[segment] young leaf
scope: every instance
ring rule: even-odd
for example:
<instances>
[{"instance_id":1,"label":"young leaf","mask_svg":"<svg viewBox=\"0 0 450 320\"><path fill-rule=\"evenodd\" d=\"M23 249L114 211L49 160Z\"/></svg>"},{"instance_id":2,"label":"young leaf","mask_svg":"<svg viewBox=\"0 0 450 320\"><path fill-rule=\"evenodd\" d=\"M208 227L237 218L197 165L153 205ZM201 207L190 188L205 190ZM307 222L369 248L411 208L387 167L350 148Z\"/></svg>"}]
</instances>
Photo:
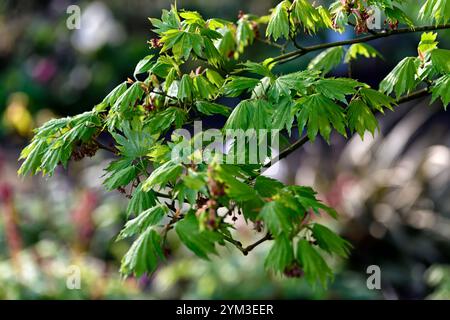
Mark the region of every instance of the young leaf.
<instances>
[{"instance_id":1,"label":"young leaf","mask_svg":"<svg viewBox=\"0 0 450 320\"><path fill-rule=\"evenodd\" d=\"M376 49L369 45L364 43L355 43L357 44L352 44L347 51L345 55L344 62L347 63L358 58L358 56L363 56L366 58L377 58L375 57L383 58L381 54Z\"/></svg>"},{"instance_id":2,"label":"young leaf","mask_svg":"<svg viewBox=\"0 0 450 320\"><path fill-rule=\"evenodd\" d=\"M256 178L254 187L257 192L263 197L272 197L276 194L277 194L280 189L284 187L284 184L277 180L264 176L261 175Z\"/></svg>"},{"instance_id":3,"label":"young leaf","mask_svg":"<svg viewBox=\"0 0 450 320\"><path fill-rule=\"evenodd\" d=\"M274 110L271 120L271 128L280 130L285 129L288 131L289 135L291 134L291 130L294 119L293 108L294 103L290 97L284 96L278 103Z\"/></svg>"},{"instance_id":4,"label":"young leaf","mask_svg":"<svg viewBox=\"0 0 450 320\"><path fill-rule=\"evenodd\" d=\"M136 81L118 98L113 107L122 112L126 111L129 108L133 107L138 100L141 99L144 92L143 88L141 86L141 82L137 81Z\"/></svg>"},{"instance_id":5,"label":"young leaf","mask_svg":"<svg viewBox=\"0 0 450 320\"><path fill-rule=\"evenodd\" d=\"M156 205L156 198L153 191L148 191L146 192L142 190L142 182L134 191L126 209L127 217L129 217L132 215L137 215L142 212Z\"/></svg>"},{"instance_id":6,"label":"young leaf","mask_svg":"<svg viewBox=\"0 0 450 320\"><path fill-rule=\"evenodd\" d=\"M127 167L117 171L112 171L109 176L105 179L104 184L106 189L110 191L118 188L119 187L124 186L131 182L136 176L137 172L136 171L136 167L134 166L129 166Z\"/></svg>"},{"instance_id":7,"label":"young leaf","mask_svg":"<svg viewBox=\"0 0 450 320\"><path fill-rule=\"evenodd\" d=\"M437 35L437 33L433 32L424 32L421 36L421 40L419 43L418 48L419 54L423 56L424 54L437 48L437 46L438 42L436 41Z\"/></svg>"},{"instance_id":8,"label":"young leaf","mask_svg":"<svg viewBox=\"0 0 450 320\"><path fill-rule=\"evenodd\" d=\"M307 240L303 239L298 241L297 250L297 258L302 266L305 273L305 277L312 286L318 281L321 283L322 287L326 288L327 286L328 280L332 280L334 276L331 270L325 261L322 257L311 245Z\"/></svg>"},{"instance_id":9,"label":"young leaf","mask_svg":"<svg viewBox=\"0 0 450 320\"><path fill-rule=\"evenodd\" d=\"M327 49L322 52L309 62L308 69L311 70L317 70L322 71L323 76L324 75L331 71L335 67L339 65L342 61L345 52L342 46L335 47Z\"/></svg>"},{"instance_id":10,"label":"young leaf","mask_svg":"<svg viewBox=\"0 0 450 320\"><path fill-rule=\"evenodd\" d=\"M246 130L251 127L251 123L253 118L254 112L254 106L252 100L242 100L233 110L224 126L224 129L241 129Z\"/></svg>"},{"instance_id":11,"label":"young leaf","mask_svg":"<svg viewBox=\"0 0 450 320\"><path fill-rule=\"evenodd\" d=\"M284 75L279 77L274 81L269 90L269 97L276 102L278 101L281 96L290 96L292 89L302 94L306 94L307 93L306 89L314 83L318 76L319 72L315 71L306 70L304 71L296 72Z\"/></svg>"},{"instance_id":12,"label":"young leaf","mask_svg":"<svg viewBox=\"0 0 450 320\"><path fill-rule=\"evenodd\" d=\"M309 96L299 99L295 108L299 109L297 115L299 126L299 132L302 132L305 127L307 128L307 134L310 140L314 141L316 136L319 132L328 143L332 127L333 127L344 136L346 136L345 125L345 115L342 108L330 99L320 94L314 94Z\"/></svg>"},{"instance_id":13,"label":"young leaf","mask_svg":"<svg viewBox=\"0 0 450 320\"><path fill-rule=\"evenodd\" d=\"M289 235L291 232L294 226L291 219L292 215L291 209L284 206L281 202L277 201L272 201L265 204L261 210L259 215L266 225L271 234L277 237L281 234Z\"/></svg>"},{"instance_id":14,"label":"young leaf","mask_svg":"<svg viewBox=\"0 0 450 320\"><path fill-rule=\"evenodd\" d=\"M137 73L138 74L140 74L149 71L153 66L155 62L153 60L152 62L153 55L149 55L147 56L141 60L139 62L136 66L133 75L136 80Z\"/></svg>"},{"instance_id":15,"label":"young leaf","mask_svg":"<svg viewBox=\"0 0 450 320\"><path fill-rule=\"evenodd\" d=\"M287 267L294 261L294 252L291 240L285 235L283 234L276 238L267 256L266 257L264 265L266 269L270 269L276 272L282 273L285 269Z\"/></svg>"},{"instance_id":16,"label":"young leaf","mask_svg":"<svg viewBox=\"0 0 450 320\"><path fill-rule=\"evenodd\" d=\"M237 21L236 38L236 43L238 47L238 50L241 54L244 50L244 48L253 43L255 36L254 32L252 28L251 21L250 21L244 16ZM234 46L229 45L228 48L228 54L230 53L229 52ZM221 51L225 51L227 50L223 50ZM233 38L232 35L231 38Z\"/></svg>"},{"instance_id":17,"label":"young leaf","mask_svg":"<svg viewBox=\"0 0 450 320\"><path fill-rule=\"evenodd\" d=\"M315 82L315 87L316 92L320 93L326 97L331 99L335 99L346 103L345 95L350 95L355 93L358 86L362 86L363 84L355 80L348 78L323 78L325 79L320 79Z\"/></svg>"},{"instance_id":18,"label":"young leaf","mask_svg":"<svg viewBox=\"0 0 450 320\"><path fill-rule=\"evenodd\" d=\"M307 0L295 0L293 9L292 13L292 17L299 21L303 27L304 30L310 33L315 33L319 28L326 27L331 27L332 23L330 14L327 9L322 7L316 8Z\"/></svg>"},{"instance_id":19,"label":"young leaf","mask_svg":"<svg viewBox=\"0 0 450 320\"><path fill-rule=\"evenodd\" d=\"M150 131L153 134L161 135L168 129L173 125L177 128L180 128L184 123L186 121L187 115L186 111L180 108L176 107L170 107L162 111L157 113L151 118L147 122L146 126Z\"/></svg>"},{"instance_id":20,"label":"young leaf","mask_svg":"<svg viewBox=\"0 0 450 320\"><path fill-rule=\"evenodd\" d=\"M432 95L432 99L431 102L433 102L439 97L440 97L445 109L450 102L450 74L447 74L436 80L434 84L431 88Z\"/></svg>"},{"instance_id":21,"label":"young leaf","mask_svg":"<svg viewBox=\"0 0 450 320\"><path fill-rule=\"evenodd\" d=\"M227 107L223 105L207 101L196 101L195 105L198 111L206 115L219 114L226 116L230 115L230 109Z\"/></svg>"},{"instance_id":22,"label":"young leaf","mask_svg":"<svg viewBox=\"0 0 450 320\"><path fill-rule=\"evenodd\" d=\"M397 98L401 96L403 93L408 92L416 87L417 83L416 76L419 62L417 58L412 57L408 57L400 61L398 65L383 79L379 86L380 87L380 91L389 95L390 93L394 91Z\"/></svg>"},{"instance_id":23,"label":"young leaf","mask_svg":"<svg viewBox=\"0 0 450 320\"><path fill-rule=\"evenodd\" d=\"M199 257L205 259L209 259L208 256L210 254L216 254L215 243L222 240L222 236L217 232L206 230L200 232L199 223L194 213L190 212L183 219L177 222L175 226L175 230L181 241L185 245Z\"/></svg>"},{"instance_id":24,"label":"young leaf","mask_svg":"<svg viewBox=\"0 0 450 320\"><path fill-rule=\"evenodd\" d=\"M255 190L245 183L239 180L234 176L228 172L224 166L218 166L215 171L218 181L222 182L225 186L225 192L229 197L238 201L247 201L251 200L256 197Z\"/></svg>"},{"instance_id":25,"label":"young leaf","mask_svg":"<svg viewBox=\"0 0 450 320\"><path fill-rule=\"evenodd\" d=\"M143 184L142 189L143 191L147 191L155 187L163 187L170 181L172 181L179 177L179 176L183 170L182 164L176 163L172 161L169 161L155 169L145 181Z\"/></svg>"},{"instance_id":26,"label":"young leaf","mask_svg":"<svg viewBox=\"0 0 450 320\"><path fill-rule=\"evenodd\" d=\"M185 74L184 74L180 82L177 97L183 101L191 100L193 96L193 83L192 79L189 75Z\"/></svg>"},{"instance_id":27,"label":"young leaf","mask_svg":"<svg viewBox=\"0 0 450 320\"><path fill-rule=\"evenodd\" d=\"M431 21L434 20L436 24L442 23L446 23L450 18L450 1L446 0L426 0L426 1L421 8L419 12L419 19L427 21Z\"/></svg>"},{"instance_id":28,"label":"young leaf","mask_svg":"<svg viewBox=\"0 0 450 320\"><path fill-rule=\"evenodd\" d=\"M273 9L266 31L266 35L267 37L271 36L276 42L280 37L284 37L285 39L289 39L289 35L290 27L288 17L288 13L287 11L291 5L289 1L285 0L280 3Z\"/></svg>"},{"instance_id":29,"label":"young leaf","mask_svg":"<svg viewBox=\"0 0 450 320\"><path fill-rule=\"evenodd\" d=\"M384 109L382 108L387 108L391 110L393 110L392 104L393 105L395 105L395 100L389 96L386 95L376 90L369 88L361 88L359 92L360 95L366 103L366 104L379 111L383 113L384 113Z\"/></svg>"},{"instance_id":30,"label":"young leaf","mask_svg":"<svg viewBox=\"0 0 450 320\"><path fill-rule=\"evenodd\" d=\"M259 82L259 80L257 79L245 77L231 76L233 77L228 78L223 87L222 88L223 94L226 96L233 97L237 97L243 93L244 91L248 92L252 91Z\"/></svg>"},{"instance_id":31,"label":"young leaf","mask_svg":"<svg viewBox=\"0 0 450 320\"><path fill-rule=\"evenodd\" d=\"M336 254L342 257L346 258L348 255L351 248L352 247L350 243L342 238L326 227L320 224L315 223L312 228L313 237L315 238L320 248L324 250L330 254Z\"/></svg>"},{"instance_id":32,"label":"young leaf","mask_svg":"<svg viewBox=\"0 0 450 320\"><path fill-rule=\"evenodd\" d=\"M127 89L127 82L122 82L122 83L115 87L103 100L101 104L103 104L107 107L108 106L113 106L117 100Z\"/></svg>"},{"instance_id":33,"label":"young leaf","mask_svg":"<svg viewBox=\"0 0 450 320\"><path fill-rule=\"evenodd\" d=\"M357 98L352 100L348 107L347 114L348 121L348 125L351 131L354 132L356 131L360 136L362 140L366 129L374 135L375 131L378 127L378 123L375 117L370 109L362 99Z\"/></svg>"},{"instance_id":34,"label":"young leaf","mask_svg":"<svg viewBox=\"0 0 450 320\"><path fill-rule=\"evenodd\" d=\"M442 49L436 49L431 52L431 60L433 65L437 70L443 74L450 74L450 50Z\"/></svg>"},{"instance_id":35,"label":"young leaf","mask_svg":"<svg viewBox=\"0 0 450 320\"><path fill-rule=\"evenodd\" d=\"M167 214L168 210L167 205L160 204L153 207L142 212L135 218L127 222L124 227L119 234L117 240L120 240L141 233L146 229L151 226L157 225L163 218Z\"/></svg>"},{"instance_id":36,"label":"young leaf","mask_svg":"<svg viewBox=\"0 0 450 320\"><path fill-rule=\"evenodd\" d=\"M129 250L122 259L120 272L123 274L128 275L132 273L138 277L146 272L153 273L156 269L159 262L164 260L164 257L161 246L161 239L159 234L155 230L148 228L145 232L140 235L133 243Z\"/></svg>"}]
</instances>

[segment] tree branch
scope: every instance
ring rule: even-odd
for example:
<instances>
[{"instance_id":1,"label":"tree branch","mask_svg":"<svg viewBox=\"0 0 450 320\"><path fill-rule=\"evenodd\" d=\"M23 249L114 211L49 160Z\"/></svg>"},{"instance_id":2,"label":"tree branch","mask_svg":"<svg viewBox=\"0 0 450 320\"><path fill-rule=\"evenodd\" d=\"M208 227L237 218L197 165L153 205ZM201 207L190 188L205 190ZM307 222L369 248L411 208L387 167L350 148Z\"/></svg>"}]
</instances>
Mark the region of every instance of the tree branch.
<instances>
[{"instance_id":1,"label":"tree branch","mask_svg":"<svg viewBox=\"0 0 450 320\"><path fill-rule=\"evenodd\" d=\"M442 24L444 25L428 26L424 26L413 28L402 28L394 30L385 30L375 34L368 36L347 40L328 43L320 44L302 48L285 54L280 55L272 59L271 63L279 62L277 64L282 64L302 56L310 52L340 46L371 41L376 39L383 38L391 36L396 35L426 31L430 31L446 29L450 29L450 24Z\"/></svg>"},{"instance_id":2,"label":"tree branch","mask_svg":"<svg viewBox=\"0 0 450 320\"><path fill-rule=\"evenodd\" d=\"M232 244L244 254L242 255L246 255L255 248L262 243L268 240L273 240L272 235L268 232L264 237L260 239L246 247L243 247L241 242L234 239L226 235L223 235L225 240L231 243Z\"/></svg>"}]
</instances>

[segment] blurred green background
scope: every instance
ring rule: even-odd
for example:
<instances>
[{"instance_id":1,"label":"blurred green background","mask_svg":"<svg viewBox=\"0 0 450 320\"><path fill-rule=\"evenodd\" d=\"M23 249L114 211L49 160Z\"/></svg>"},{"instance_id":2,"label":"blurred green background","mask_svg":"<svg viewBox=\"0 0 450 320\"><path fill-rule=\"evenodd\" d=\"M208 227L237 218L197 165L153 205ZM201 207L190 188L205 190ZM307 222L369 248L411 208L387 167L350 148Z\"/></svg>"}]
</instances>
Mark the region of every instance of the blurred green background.
<instances>
[{"instance_id":1,"label":"blurred green background","mask_svg":"<svg viewBox=\"0 0 450 320\"><path fill-rule=\"evenodd\" d=\"M16 177L19 152L32 135L31 129L54 117L73 115L92 108L115 86L132 74L135 64L149 52L147 41L153 37L147 17L159 17L162 9L171 6L167 0L91 1L0 1L0 299L148 298L263 299L277 298L294 299L450 299L450 115L437 103L429 108L426 100L418 100L398 107L395 113L389 112L381 119L381 133L373 137L344 139L333 135L331 148L321 141L307 145L282 162L277 178L285 182L309 185L318 190L322 199L340 211L340 222L322 221L349 239L355 247L348 261L333 261L336 278L328 290L312 290L303 279L291 280L272 275L263 270L263 257L269 246L263 245L246 257L231 248L222 248L221 257L202 262L173 240L169 260L151 277L121 279L118 272L120 259L130 244L126 242L115 242L115 236L125 222L124 208L127 200L120 194L106 194L102 188L102 171L109 159L107 154L99 152L94 158L71 164L50 179L39 177L20 179ZM379 40L372 43L386 59L361 60L352 67L355 78L375 86L403 56L417 54L416 49L420 34ZM264 16L276 2L265 0L237 1L177 0L178 7L198 11L205 16L236 20L239 10ZM81 30L67 30L67 7L72 4L80 5L82 15ZM366 268L373 264L381 267L382 290L368 290ZM313 37L305 36L299 39L304 44L343 39L354 34L349 30L342 35L326 32ZM257 43L250 48L244 57L259 61L278 51ZM81 290L69 290L66 284L72 266L77 266L81 273ZM302 69L314 55L285 64L279 73ZM245 244L260 236L249 232L242 221L237 221L237 231ZM440 47L450 48L450 32L439 32ZM422 1L410 1L406 11L415 12ZM335 70L335 76L346 75L346 67Z\"/></svg>"}]
</instances>

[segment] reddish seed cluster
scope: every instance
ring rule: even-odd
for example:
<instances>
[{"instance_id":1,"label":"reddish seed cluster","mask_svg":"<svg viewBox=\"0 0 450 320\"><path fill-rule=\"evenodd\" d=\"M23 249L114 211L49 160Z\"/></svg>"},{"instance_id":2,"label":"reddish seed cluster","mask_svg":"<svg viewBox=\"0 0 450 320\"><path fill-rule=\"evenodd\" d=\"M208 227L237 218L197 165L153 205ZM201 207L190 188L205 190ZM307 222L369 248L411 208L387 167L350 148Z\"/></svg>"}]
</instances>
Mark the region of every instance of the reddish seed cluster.
<instances>
[{"instance_id":1,"label":"reddish seed cluster","mask_svg":"<svg viewBox=\"0 0 450 320\"><path fill-rule=\"evenodd\" d=\"M299 265L299 264L295 262L293 263L287 267L285 269L283 273L286 277L293 278L299 278L303 276L304 275L304 271L303 270Z\"/></svg>"},{"instance_id":2,"label":"reddish seed cluster","mask_svg":"<svg viewBox=\"0 0 450 320\"><path fill-rule=\"evenodd\" d=\"M85 157L91 157L95 155L99 147L96 143L91 141L92 142L83 143L79 143L75 146L73 150L72 149L71 159L75 161L79 161L83 159Z\"/></svg>"},{"instance_id":3,"label":"reddish seed cluster","mask_svg":"<svg viewBox=\"0 0 450 320\"><path fill-rule=\"evenodd\" d=\"M162 45L159 38L154 38L149 40L149 43L152 48L161 48L162 46Z\"/></svg>"},{"instance_id":4,"label":"reddish seed cluster","mask_svg":"<svg viewBox=\"0 0 450 320\"><path fill-rule=\"evenodd\" d=\"M255 38L260 38L260 31L258 25L255 21L251 21L251 27L254 34Z\"/></svg>"}]
</instances>

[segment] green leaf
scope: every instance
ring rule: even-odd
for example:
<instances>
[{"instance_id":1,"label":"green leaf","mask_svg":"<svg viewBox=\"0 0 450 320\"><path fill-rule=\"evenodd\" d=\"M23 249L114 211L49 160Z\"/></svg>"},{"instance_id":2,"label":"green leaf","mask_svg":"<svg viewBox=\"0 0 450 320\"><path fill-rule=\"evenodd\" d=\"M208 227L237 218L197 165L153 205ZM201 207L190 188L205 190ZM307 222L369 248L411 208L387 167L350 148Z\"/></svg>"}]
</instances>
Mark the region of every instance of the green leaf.
<instances>
[{"instance_id":1,"label":"green leaf","mask_svg":"<svg viewBox=\"0 0 450 320\"><path fill-rule=\"evenodd\" d=\"M330 254L336 254L344 258L348 257L349 252L351 248L351 244L329 229L321 224L315 223L312 228L313 237L315 238L320 248L324 250Z\"/></svg>"},{"instance_id":2,"label":"green leaf","mask_svg":"<svg viewBox=\"0 0 450 320\"><path fill-rule=\"evenodd\" d=\"M352 133L356 131L360 136L362 140L367 129L373 135L378 127L378 123L375 117L370 109L365 102L361 99L357 98L352 100L348 107L347 111L348 125Z\"/></svg>"},{"instance_id":3,"label":"green leaf","mask_svg":"<svg viewBox=\"0 0 450 320\"><path fill-rule=\"evenodd\" d=\"M220 114L226 116L230 115L230 109L226 106L219 104L207 101L196 101L195 105L198 111L206 115Z\"/></svg>"},{"instance_id":4,"label":"green leaf","mask_svg":"<svg viewBox=\"0 0 450 320\"><path fill-rule=\"evenodd\" d=\"M199 97L203 99L213 99L216 92L216 87L211 83L202 75L197 75L199 76L195 76L193 80L193 84L195 89L196 97Z\"/></svg>"},{"instance_id":5,"label":"green leaf","mask_svg":"<svg viewBox=\"0 0 450 320\"><path fill-rule=\"evenodd\" d=\"M417 58L411 57L406 57L383 79L379 86L380 87L380 91L389 95L390 93L394 91L397 98L401 96L403 93L408 92L413 89L417 86L417 80L416 78L419 61Z\"/></svg>"},{"instance_id":6,"label":"green leaf","mask_svg":"<svg viewBox=\"0 0 450 320\"><path fill-rule=\"evenodd\" d=\"M130 161L130 162L137 158L145 156L148 152L150 147L154 142L153 138L148 130L139 126L133 126L128 122L122 122L121 128L122 134L115 133L111 133L116 143L115 142L116 147L119 151L121 156Z\"/></svg>"},{"instance_id":7,"label":"green leaf","mask_svg":"<svg viewBox=\"0 0 450 320\"><path fill-rule=\"evenodd\" d=\"M270 98L276 101L282 96L290 96L292 89L303 94L307 94L306 88L312 85L317 78L319 72L306 70L304 71L296 72L284 75L277 78L273 83L269 90L269 94Z\"/></svg>"},{"instance_id":8,"label":"green leaf","mask_svg":"<svg viewBox=\"0 0 450 320\"><path fill-rule=\"evenodd\" d=\"M277 194L280 189L284 187L284 184L279 181L275 179L260 175L256 178L254 187L257 192L263 197L272 197Z\"/></svg>"},{"instance_id":9,"label":"green leaf","mask_svg":"<svg viewBox=\"0 0 450 320\"><path fill-rule=\"evenodd\" d=\"M277 201L272 201L265 204L261 210L259 215L266 225L271 234L277 237L281 234L290 234L292 231L294 226L291 219L292 215L291 209L284 206L281 202Z\"/></svg>"},{"instance_id":10,"label":"green leaf","mask_svg":"<svg viewBox=\"0 0 450 320\"><path fill-rule=\"evenodd\" d=\"M145 232L140 235L133 243L129 250L122 259L120 272L127 275L132 273L138 277L145 273L145 272L152 273L156 270L159 262L164 260L164 256L161 247L161 239L159 234L155 230L148 228Z\"/></svg>"},{"instance_id":11,"label":"green leaf","mask_svg":"<svg viewBox=\"0 0 450 320\"><path fill-rule=\"evenodd\" d=\"M141 86L141 82L137 81L132 84L117 100L114 105L115 106L113 107L122 112L126 111L129 108L133 107L137 101L141 99L144 93L144 91L142 87Z\"/></svg>"},{"instance_id":12,"label":"green leaf","mask_svg":"<svg viewBox=\"0 0 450 320\"><path fill-rule=\"evenodd\" d=\"M274 76L271 71L269 67L260 63L250 62L252 61L248 61L242 64L244 69L243 70L259 75L266 77L272 78Z\"/></svg>"},{"instance_id":13,"label":"green leaf","mask_svg":"<svg viewBox=\"0 0 450 320\"><path fill-rule=\"evenodd\" d=\"M215 171L216 175L216 179L221 182L225 185L225 193L232 199L239 201L248 201L253 199L257 196L254 189L253 189L247 184L239 180L233 175L227 171L226 167L222 166L218 166Z\"/></svg>"},{"instance_id":14,"label":"green leaf","mask_svg":"<svg viewBox=\"0 0 450 320\"><path fill-rule=\"evenodd\" d=\"M141 60L139 62L136 66L133 75L136 80L136 75L139 74L149 71L152 68L155 63L156 62L152 61L153 55L149 55L147 56Z\"/></svg>"},{"instance_id":15,"label":"green leaf","mask_svg":"<svg viewBox=\"0 0 450 320\"><path fill-rule=\"evenodd\" d=\"M291 241L287 236L283 234L276 238L267 256L266 257L264 265L266 269L270 269L276 272L282 273L285 269L287 267L294 261L294 252Z\"/></svg>"},{"instance_id":16,"label":"green leaf","mask_svg":"<svg viewBox=\"0 0 450 320\"><path fill-rule=\"evenodd\" d=\"M398 7L396 6L392 6L392 8L387 8L385 9L386 19L388 23L395 24L398 22L406 24L408 27L412 28L414 27L414 23L412 19L402 10Z\"/></svg>"},{"instance_id":17,"label":"green leaf","mask_svg":"<svg viewBox=\"0 0 450 320\"><path fill-rule=\"evenodd\" d=\"M192 50L197 56L201 56L202 52L205 42L201 35L195 33L191 33L183 30L173 29L164 32L164 33L160 40L160 42L164 44L160 52L162 53L167 51L167 50L172 48L173 56L176 57L184 58L184 61L188 59Z\"/></svg>"},{"instance_id":18,"label":"green leaf","mask_svg":"<svg viewBox=\"0 0 450 320\"><path fill-rule=\"evenodd\" d=\"M391 110L393 110L392 104L393 105L395 105L395 100L389 96L386 95L376 90L369 88L361 88L359 92L360 95L366 103L366 104L379 111L383 113L384 113L384 109L382 108L387 108Z\"/></svg>"},{"instance_id":19,"label":"green leaf","mask_svg":"<svg viewBox=\"0 0 450 320\"><path fill-rule=\"evenodd\" d=\"M119 234L117 240L119 240L136 235L137 234L141 233L149 227L157 225L163 218L168 212L167 205L160 204L153 207L142 212L135 218L126 222L125 226Z\"/></svg>"},{"instance_id":20,"label":"green leaf","mask_svg":"<svg viewBox=\"0 0 450 320\"><path fill-rule=\"evenodd\" d=\"M424 32L421 36L421 41L420 41L418 46L418 50L420 54L424 54L437 48L437 46L438 42L436 41L437 35L437 33L433 32Z\"/></svg>"},{"instance_id":21,"label":"green leaf","mask_svg":"<svg viewBox=\"0 0 450 320\"><path fill-rule=\"evenodd\" d=\"M130 200L127 206L126 212L128 217L132 215L137 215L142 212L156 205L156 198L154 192L150 191L146 192L142 190L142 182L134 191Z\"/></svg>"},{"instance_id":22,"label":"green leaf","mask_svg":"<svg viewBox=\"0 0 450 320\"><path fill-rule=\"evenodd\" d=\"M252 91L259 82L259 80L257 79L245 77L235 76L231 76L233 77L228 78L223 87L222 88L223 94L226 96L233 97L237 97L243 93L244 91L248 92Z\"/></svg>"},{"instance_id":23,"label":"green leaf","mask_svg":"<svg viewBox=\"0 0 450 320\"><path fill-rule=\"evenodd\" d=\"M340 47L335 47L325 50L318 55L313 59L311 61L308 66L308 70L317 70L322 71L322 74L326 74L341 63L344 56L345 51L343 47L339 46Z\"/></svg>"},{"instance_id":24,"label":"green leaf","mask_svg":"<svg viewBox=\"0 0 450 320\"><path fill-rule=\"evenodd\" d=\"M436 80L434 84L431 88L432 95L432 99L431 102L433 102L438 98L440 97L445 109L450 102L450 74L447 74Z\"/></svg>"},{"instance_id":25,"label":"green leaf","mask_svg":"<svg viewBox=\"0 0 450 320\"><path fill-rule=\"evenodd\" d=\"M312 209L317 215L320 209L324 211L333 218L337 220L337 212L332 208L327 206L315 197L317 193L310 187L293 185L285 187L285 189L292 192L295 196L298 201L302 206L305 210Z\"/></svg>"},{"instance_id":26,"label":"green leaf","mask_svg":"<svg viewBox=\"0 0 450 320\"><path fill-rule=\"evenodd\" d=\"M25 159L18 171L18 175L27 175L28 173L35 174L38 170L38 169L41 164L41 160L44 154L47 147L47 143L43 140L35 140L25 148L21 153L20 159Z\"/></svg>"},{"instance_id":27,"label":"green leaf","mask_svg":"<svg viewBox=\"0 0 450 320\"><path fill-rule=\"evenodd\" d=\"M178 29L180 26L180 19L176 9L173 5L170 11L163 9L162 11L162 15L161 19L149 18L150 21L155 28L156 29L153 29L154 32L160 35L165 32L171 29Z\"/></svg>"},{"instance_id":28,"label":"green leaf","mask_svg":"<svg viewBox=\"0 0 450 320\"><path fill-rule=\"evenodd\" d=\"M294 103L290 97L283 97L278 103L273 112L271 120L271 128L280 130L285 129L288 131L289 135L291 134L291 130L294 119L293 107Z\"/></svg>"},{"instance_id":29,"label":"green leaf","mask_svg":"<svg viewBox=\"0 0 450 320\"><path fill-rule=\"evenodd\" d=\"M421 8L418 15L419 19L429 22L434 20L436 25L440 23L445 23L450 20L450 1L446 0L426 0L426 1Z\"/></svg>"},{"instance_id":30,"label":"green leaf","mask_svg":"<svg viewBox=\"0 0 450 320\"><path fill-rule=\"evenodd\" d=\"M316 8L307 0L295 0L293 9L292 14L293 18L299 21L303 27L303 29L309 33L314 33L320 28L326 27L331 29L332 23L330 14L328 10L322 7Z\"/></svg>"},{"instance_id":31,"label":"green leaf","mask_svg":"<svg viewBox=\"0 0 450 320\"><path fill-rule=\"evenodd\" d=\"M110 191L118 188L119 187L124 186L131 182L136 176L137 172L135 166L129 166L120 170L111 172L109 176L105 179L104 184L106 189Z\"/></svg>"},{"instance_id":32,"label":"green leaf","mask_svg":"<svg viewBox=\"0 0 450 320\"><path fill-rule=\"evenodd\" d=\"M254 106L252 100L242 100L233 110L224 126L224 129L241 129L246 130L251 127L251 125L254 113Z\"/></svg>"},{"instance_id":33,"label":"green leaf","mask_svg":"<svg viewBox=\"0 0 450 320\"><path fill-rule=\"evenodd\" d=\"M147 191L155 187L163 187L170 181L174 181L182 173L183 169L182 164L176 163L172 161L169 161L155 169L145 181L142 187L143 191Z\"/></svg>"},{"instance_id":34,"label":"green leaf","mask_svg":"<svg viewBox=\"0 0 450 320\"><path fill-rule=\"evenodd\" d=\"M431 52L431 60L433 65L437 70L443 74L449 74L450 72L450 50L442 49L436 49Z\"/></svg>"},{"instance_id":35,"label":"green leaf","mask_svg":"<svg viewBox=\"0 0 450 320\"><path fill-rule=\"evenodd\" d=\"M358 58L358 56L363 56L366 58L377 58L375 57L383 58L381 54L376 49L369 45L364 43L355 43L357 44L352 44L347 51L345 55L344 62L347 63Z\"/></svg>"},{"instance_id":36,"label":"green leaf","mask_svg":"<svg viewBox=\"0 0 450 320\"><path fill-rule=\"evenodd\" d=\"M345 115L342 108L330 99L320 94L315 94L299 99L295 108L299 109L297 116L299 125L299 132L302 132L305 127L307 127L307 132L308 138L312 141L314 141L316 136L319 132L324 139L329 143L330 134L333 127L344 136L346 136L345 125Z\"/></svg>"},{"instance_id":37,"label":"green leaf","mask_svg":"<svg viewBox=\"0 0 450 320\"><path fill-rule=\"evenodd\" d=\"M237 21L236 36L236 43L238 46L238 51L242 53L245 47L253 43L255 36L254 32L251 25L251 22L244 16ZM233 37L230 32L230 44L226 45L227 46L221 45L225 47L222 50L222 54L227 52L227 55L232 51L234 47L231 43L232 38L234 43Z\"/></svg>"},{"instance_id":38,"label":"green leaf","mask_svg":"<svg viewBox=\"0 0 450 320\"><path fill-rule=\"evenodd\" d=\"M208 256L210 254L216 254L215 243L222 240L222 237L219 233L207 230L200 231L199 224L194 212L190 212L183 219L177 222L175 226L175 230L181 241L185 245L199 257L205 259L209 259Z\"/></svg>"},{"instance_id":39,"label":"green leaf","mask_svg":"<svg viewBox=\"0 0 450 320\"><path fill-rule=\"evenodd\" d=\"M102 104L105 104L105 106L113 106L117 100L127 89L127 82L122 82L121 84L117 86L103 99Z\"/></svg>"},{"instance_id":40,"label":"green leaf","mask_svg":"<svg viewBox=\"0 0 450 320\"><path fill-rule=\"evenodd\" d=\"M187 118L187 114L185 110L177 107L170 107L162 111L157 113L152 117L147 122L146 126L150 131L153 134L161 135L168 129L173 125L177 128L180 128L185 122Z\"/></svg>"},{"instance_id":41,"label":"green leaf","mask_svg":"<svg viewBox=\"0 0 450 320\"><path fill-rule=\"evenodd\" d=\"M285 39L289 39L289 35L290 27L288 17L288 9L291 5L289 1L285 0L280 3L273 9L266 31L266 35L267 37L271 36L275 41L279 39L277 38L284 37Z\"/></svg>"},{"instance_id":42,"label":"green leaf","mask_svg":"<svg viewBox=\"0 0 450 320\"><path fill-rule=\"evenodd\" d=\"M185 74L184 74L181 80L179 85L177 97L183 101L191 100L193 96L193 83L192 79L189 75Z\"/></svg>"},{"instance_id":43,"label":"green leaf","mask_svg":"<svg viewBox=\"0 0 450 320\"><path fill-rule=\"evenodd\" d=\"M217 87L219 88L222 87L223 84L225 80L223 78L219 73L213 70L209 69L206 70L206 75L207 79Z\"/></svg>"},{"instance_id":44,"label":"green leaf","mask_svg":"<svg viewBox=\"0 0 450 320\"><path fill-rule=\"evenodd\" d=\"M348 78L323 78L325 79L320 79L316 82L314 87L316 92L320 93L324 96L331 99L335 99L346 103L346 99L345 96L354 94L356 92L356 88L363 85L363 84L355 80Z\"/></svg>"},{"instance_id":45,"label":"green leaf","mask_svg":"<svg viewBox=\"0 0 450 320\"><path fill-rule=\"evenodd\" d=\"M271 106L266 100L260 99L253 99L255 100L251 100L253 104L254 108L253 116L250 122L250 128L258 130L261 129L269 129L271 126L270 120L271 112Z\"/></svg>"},{"instance_id":46,"label":"green leaf","mask_svg":"<svg viewBox=\"0 0 450 320\"><path fill-rule=\"evenodd\" d=\"M322 287L326 288L327 286L328 280L333 280L334 276L331 270L325 261L322 257L310 244L307 240L303 239L298 241L297 250L297 258L302 266L305 273L305 277L312 286L318 281L321 283Z\"/></svg>"}]
</instances>

